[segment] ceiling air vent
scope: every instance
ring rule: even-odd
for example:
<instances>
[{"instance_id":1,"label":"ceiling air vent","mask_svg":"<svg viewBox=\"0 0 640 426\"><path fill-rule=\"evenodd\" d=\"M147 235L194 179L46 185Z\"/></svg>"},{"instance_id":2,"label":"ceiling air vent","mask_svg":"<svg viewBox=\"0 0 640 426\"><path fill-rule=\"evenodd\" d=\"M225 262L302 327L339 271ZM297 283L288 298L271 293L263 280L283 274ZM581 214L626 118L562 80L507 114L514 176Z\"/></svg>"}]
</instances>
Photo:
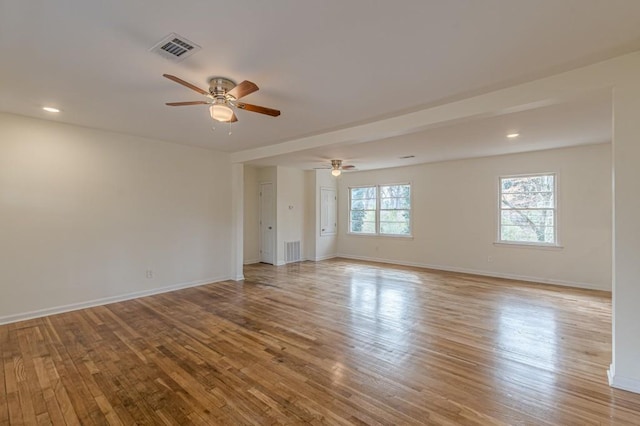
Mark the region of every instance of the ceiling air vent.
<instances>
[{"instance_id":1,"label":"ceiling air vent","mask_svg":"<svg viewBox=\"0 0 640 426\"><path fill-rule=\"evenodd\" d=\"M174 62L179 62L197 52L202 48L184 37L174 33L171 33L151 48L150 51L158 54Z\"/></svg>"}]
</instances>

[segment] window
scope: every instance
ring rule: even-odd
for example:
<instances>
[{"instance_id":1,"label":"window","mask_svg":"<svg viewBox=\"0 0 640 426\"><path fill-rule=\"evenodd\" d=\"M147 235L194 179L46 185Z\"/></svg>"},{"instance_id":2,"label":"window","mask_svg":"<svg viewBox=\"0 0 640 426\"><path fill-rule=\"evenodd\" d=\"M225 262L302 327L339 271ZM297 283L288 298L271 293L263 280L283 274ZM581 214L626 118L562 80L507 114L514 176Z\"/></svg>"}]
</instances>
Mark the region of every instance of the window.
<instances>
[{"instance_id":1,"label":"window","mask_svg":"<svg viewBox=\"0 0 640 426\"><path fill-rule=\"evenodd\" d=\"M377 187L374 186L370 187L350 188L350 225L349 229L351 233L372 234L376 234L376 228L377 194Z\"/></svg>"},{"instance_id":2,"label":"window","mask_svg":"<svg viewBox=\"0 0 640 426\"><path fill-rule=\"evenodd\" d=\"M411 214L411 193L410 184L400 184L398 185L387 185L356 187L350 188L349 232L356 234L411 236L410 220Z\"/></svg>"},{"instance_id":3,"label":"window","mask_svg":"<svg viewBox=\"0 0 640 426\"><path fill-rule=\"evenodd\" d=\"M542 174L538 175L500 177L500 215L499 242L547 245L557 245L556 214L556 183L555 174Z\"/></svg>"},{"instance_id":4,"label":"window","mask_svg":"<svg viewBox=\"0 0 640 426\"><path fill-rule=\"evenodd\" d=\"M379 233L391 235L410 235L410 185L386 185L384 186L379 186L380 202L379 213Z\"/></svg>"}]
</instances>

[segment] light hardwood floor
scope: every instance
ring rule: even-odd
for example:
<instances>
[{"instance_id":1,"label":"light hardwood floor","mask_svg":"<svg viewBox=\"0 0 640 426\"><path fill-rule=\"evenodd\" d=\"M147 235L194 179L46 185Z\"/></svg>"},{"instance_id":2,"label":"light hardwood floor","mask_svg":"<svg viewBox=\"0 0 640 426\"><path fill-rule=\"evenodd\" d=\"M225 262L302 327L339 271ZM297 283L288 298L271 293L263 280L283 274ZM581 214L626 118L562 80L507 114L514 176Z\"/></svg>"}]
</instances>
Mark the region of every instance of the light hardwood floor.
<instances>
[{"instance_id":1,"label":"light hardwood floor","mask_svg":"<svg viewBox=\"0 0 640 426\"><path fill-rule=\"evenodd\" d=\"M307 262L279 267L258 264L245 267L245 282L225 282L8 325L0 327L0 424L261 424L556 424L640 424L640 395L609 388L605 374L611 355L611 303L609 294L459 274L336 259L317 263Z\"/></svg>"}]
</instances>

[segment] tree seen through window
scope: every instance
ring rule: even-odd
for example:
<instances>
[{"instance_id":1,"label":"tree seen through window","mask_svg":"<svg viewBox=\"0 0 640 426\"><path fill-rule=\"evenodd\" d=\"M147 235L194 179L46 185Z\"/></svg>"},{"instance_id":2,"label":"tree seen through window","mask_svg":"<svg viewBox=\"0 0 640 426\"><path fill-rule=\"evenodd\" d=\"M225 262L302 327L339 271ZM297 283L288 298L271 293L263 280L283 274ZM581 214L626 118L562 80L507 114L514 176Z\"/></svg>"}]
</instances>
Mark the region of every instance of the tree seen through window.
<instances>
[{"instance_id":1,"label":"tree seen through window","mask_svg":"<svg viewBox=\"0 0 640 426\"><path fill-rule=\"evenodd\" d=\"M500 177L500 240L507 242L517 242L551 244L556 244L556 210L555 187L555 174L508 177Z\"/></svg>"}]
</instances>

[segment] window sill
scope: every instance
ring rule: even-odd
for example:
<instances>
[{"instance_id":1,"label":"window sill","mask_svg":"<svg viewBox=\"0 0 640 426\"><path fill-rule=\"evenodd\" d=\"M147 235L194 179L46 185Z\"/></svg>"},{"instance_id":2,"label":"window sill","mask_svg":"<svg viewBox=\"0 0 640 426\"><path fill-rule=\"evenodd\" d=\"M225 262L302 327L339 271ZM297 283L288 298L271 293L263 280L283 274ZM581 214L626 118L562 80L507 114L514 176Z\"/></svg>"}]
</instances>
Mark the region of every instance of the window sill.
<instances>
[{"instance_id":1,"label":"window sill","mask_svg":"<svg viewBox=\"0 0 640 426\"><path fill-rule=\"evenodd\" d=\"M347 232L346 235L349 236L359 237L378 238L390 238L395 239L393 238L406 239L413 239L413 235L400 235L378 234L367 234L353 233Z\"/></svg>"},{"instance_id":2,"label":"window sill","mask_svg":"<svg viewBox=\"0 0 640 426\"><path fill-rule=\"evenodd\" d=\"M557 244L542 244L519 242L507 242L501 241L503 242L494 242L493 245L496 246L508 247L519 248L531 249L548 250L556 251L565 249L563 248L565 247Z\"/></svg>"}]
</instances>

